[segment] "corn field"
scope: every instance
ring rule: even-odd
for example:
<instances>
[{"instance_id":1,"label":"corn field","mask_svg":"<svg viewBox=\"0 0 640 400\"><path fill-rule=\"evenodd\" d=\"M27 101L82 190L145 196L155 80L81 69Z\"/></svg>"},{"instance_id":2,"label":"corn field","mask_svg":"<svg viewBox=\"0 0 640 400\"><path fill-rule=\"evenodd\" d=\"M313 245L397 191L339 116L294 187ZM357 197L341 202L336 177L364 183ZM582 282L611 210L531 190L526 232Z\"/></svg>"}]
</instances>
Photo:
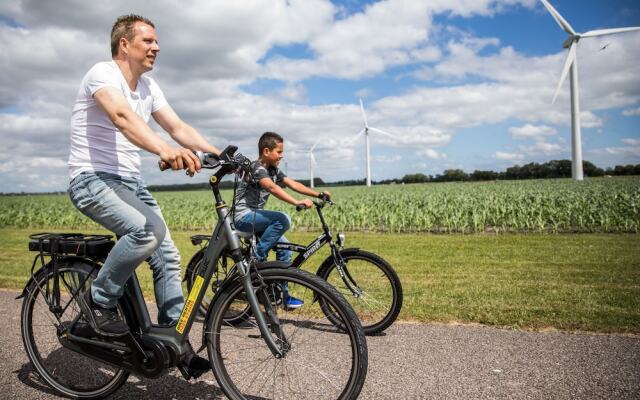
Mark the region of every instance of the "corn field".
<instances>
[{"instance_id":1,"label":"corn field","mask_svg":"<svg viewBox=\"0 0 640 400\"><path fill-rule=\"evenodd\" d=\"M414 232L460 233L501 232L629 232L638 233L640 229L640 178L636 177L593 178L580 183L568 180L544 180L448 183L362 187L329 188L337 205L325 207L325 216L332 230L405 233ZM0 226L41 229L96 229L96 225L74 208L67 195L46 195L0 196ZM182 230L202 229L209 230L215 222L213 199L210 190L184 192L160 192L155 194L170 228ZM296 212L293 207L272 197L268 203L268 209L285 211L291 216L294 230L318 230L321 224L315 211ZM228 203L233 195L230 190L223 193Z\"/></svg>"}]
</instances>

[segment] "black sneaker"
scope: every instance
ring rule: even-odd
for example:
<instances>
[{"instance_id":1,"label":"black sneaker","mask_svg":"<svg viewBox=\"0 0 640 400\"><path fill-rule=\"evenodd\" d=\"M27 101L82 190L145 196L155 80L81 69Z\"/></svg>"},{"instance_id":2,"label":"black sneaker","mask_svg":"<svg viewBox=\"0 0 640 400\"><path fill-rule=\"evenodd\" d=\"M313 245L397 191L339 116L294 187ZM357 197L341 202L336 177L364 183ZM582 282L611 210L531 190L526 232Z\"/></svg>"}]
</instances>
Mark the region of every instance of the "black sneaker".
<instances>
[{"instance_id":1,"label":"black sneaker","mask_svg":"<svg viewBox=\"0 0 640 400\"><path fill-rule=\"evenodd\" d=\"M211 366L209 360L205 358L199 356L195 353L190 344L188 343L189 349L183 356L180 362L179 368L187 380L191 378L197 378L211 369Z\"/></svg>"},{"instance_id":2,"label":"black sneaker","mask_svg":"<svg viewBox=\"0 0 640 400\"><path fill-rule=\"evenodd\" d=\"M98 333L105 336L112 336L116 337L125 335L129 332L129 328L122 318L118 313L116 308L105 308L98 305L92 300L91 291L90 289L85 292L83 299L85 301L78 301L87 320L93 329Z\"/></svg>"},{"instance_id":3,"label":"black sneaker","mask_svg":"<svg viewBox=\"0 0 640 400\"><path fill-rule=\"evenodd\" d=\"M71 330L71 334L85 338L90 338L96 336L96 332L87 321L84 317L81 317L75 324Z\"/></svg>"}]
</instances>

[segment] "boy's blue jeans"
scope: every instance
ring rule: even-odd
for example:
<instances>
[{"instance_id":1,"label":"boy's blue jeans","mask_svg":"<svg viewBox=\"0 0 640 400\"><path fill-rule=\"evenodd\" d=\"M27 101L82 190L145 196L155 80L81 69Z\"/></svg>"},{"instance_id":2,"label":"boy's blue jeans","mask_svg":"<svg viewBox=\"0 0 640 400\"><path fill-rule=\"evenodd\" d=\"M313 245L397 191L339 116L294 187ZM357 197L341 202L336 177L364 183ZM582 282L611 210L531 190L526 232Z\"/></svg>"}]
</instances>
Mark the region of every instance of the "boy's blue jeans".
<instances>
[{"instance_id":1,"label":"boy's blue jeans","mask_svg":"<svg viewBox=\"0 0 640 400\"><path fill-rule=\"evenodd\" d=\"M181 284L181 270L179 253L172 240L157 203L145 186L141 179L102 172L85 172L74 178L70 183L69 192L72 203L84 214L107 229L115 233L119 239L109 254L92 285L92 294L95 302L106 307L114 307L122 294L125 283L144 260L148 261L153 272L155 295L158 308L158 324L168 325L178 321L184 302Z\"/></svg>"},{"instance_id":2,"label":"boy's blue jeans","mask_svg":"<svg viewBox=\"0 0 640 400\"><path fill-rule=\"evenodd\" d=\"M291 223L288 215L282 212L263 210L255 210L243 216L235 221L235 225L238 230L245 232L250 232L261 233L260 239L256 245L256 255L261 260L266 260L269 251L276 243L280 242L289 243L283 234L289 229ZM288 250L276 250L276 257L278 261L290 262L292 252Z\"/></svg>"}]
</instances>

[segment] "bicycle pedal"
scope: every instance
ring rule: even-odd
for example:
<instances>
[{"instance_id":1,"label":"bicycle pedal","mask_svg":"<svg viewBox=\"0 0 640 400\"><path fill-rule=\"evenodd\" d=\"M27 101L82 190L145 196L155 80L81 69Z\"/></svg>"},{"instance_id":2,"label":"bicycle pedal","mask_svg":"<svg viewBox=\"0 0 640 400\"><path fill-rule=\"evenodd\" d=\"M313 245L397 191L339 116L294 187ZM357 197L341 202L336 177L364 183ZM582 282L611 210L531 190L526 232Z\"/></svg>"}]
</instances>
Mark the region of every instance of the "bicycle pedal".
<instances>
[{"instance_id":1,"label":"bicycle pedal","mask_svg":"<svg viewBox=\"0 0 640 400\"><path fill-rule=\"evenodd\" d=\"M184 379L188 381L193 378L189 373L188 371L188 367L180 364L178 364L177 367Z\"/></svg>"},{"instance_id":2,"label":"bicycle pedal","mask_svg":"<svg viewBox=\"0 0 640 400\"><path fill-rule=\"evenodd\" d=\"M189 366L182 363L178 363L177 367L180 372L185 380L196 379L198 378L205 373L211 370L210 368L204 369L200 369L192 368Z\"/></svg>"}]
</instances>

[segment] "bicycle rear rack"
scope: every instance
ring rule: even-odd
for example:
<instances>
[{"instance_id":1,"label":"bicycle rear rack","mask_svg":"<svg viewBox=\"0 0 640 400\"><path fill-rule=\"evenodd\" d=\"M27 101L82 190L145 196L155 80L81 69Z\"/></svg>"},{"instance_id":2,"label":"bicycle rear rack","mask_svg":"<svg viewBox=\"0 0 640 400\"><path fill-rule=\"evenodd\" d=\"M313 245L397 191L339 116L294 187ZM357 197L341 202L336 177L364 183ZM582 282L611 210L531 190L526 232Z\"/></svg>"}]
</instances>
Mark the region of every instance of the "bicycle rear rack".
<instances>
[{"instance_id":1,"label":"bicycle rear rack","mask_svg":"<svg viewBox=\"0 0 640 400\"><path fill-rule=\"evenodd\" d=\"M71 255L90 258L95 261L104 259L115 243L112 239L113 235L86 235L79 233L44 233L30 234L28 246L29 250L38 252L33 261L30 273L31 279L37 282L34 272L39 259L40 261L40 267L37 271L44 270L49 264L53 277L53 287L50 288L48 282L44 290L43 295L48 305L51 312L58 318L64 310L60 303L60 293L58 269L58 261L61 256ZM83 285L89 277L88 275L82 285ZM47 263L46 257L51 258ZM38 286L40 290L44 289Z\"/></svg>"}]
</instances>

